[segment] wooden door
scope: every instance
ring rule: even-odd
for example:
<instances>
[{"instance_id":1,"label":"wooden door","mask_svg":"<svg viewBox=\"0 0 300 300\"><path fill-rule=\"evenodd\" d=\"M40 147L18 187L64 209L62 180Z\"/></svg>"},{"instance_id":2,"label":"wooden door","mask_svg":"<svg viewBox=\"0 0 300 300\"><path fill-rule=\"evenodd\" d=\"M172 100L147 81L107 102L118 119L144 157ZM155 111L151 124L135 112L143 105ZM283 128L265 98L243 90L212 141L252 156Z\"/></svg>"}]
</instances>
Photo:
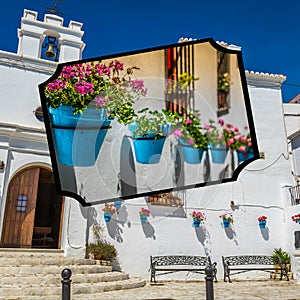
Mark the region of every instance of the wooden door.
<instances>
[{"instance_id":1,"label":"wooden door","mask_svg":"<svg viewBox=\"0 0 300 300\"><path fill-rule=\"evenodd\" d=\"M40 167L31 167L16 174L10 182L6 199L6 204L1 241L1 247L18 247L29 248L31 247L34 223L36 202L39 181Z\"/></svg>"}]
</instances>

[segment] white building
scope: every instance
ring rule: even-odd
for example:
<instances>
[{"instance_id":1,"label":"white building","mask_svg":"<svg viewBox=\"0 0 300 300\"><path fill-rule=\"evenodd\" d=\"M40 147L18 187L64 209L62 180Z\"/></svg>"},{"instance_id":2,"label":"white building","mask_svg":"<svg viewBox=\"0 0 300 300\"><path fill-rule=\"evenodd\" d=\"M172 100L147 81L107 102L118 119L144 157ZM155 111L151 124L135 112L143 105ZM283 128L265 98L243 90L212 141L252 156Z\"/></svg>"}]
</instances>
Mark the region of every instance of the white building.
<instances>
[{"instance_id":1,"label":"white building","mask_svg":"<svg viewBox=\"0 0 300 300\"><path fill-rule=\"evenodd\" d=\"M118 251L118 262L121 269L134 276L149 278L149 255L210 255L213 261L217 261L218 277L222 278L221 255L256 254L272 254L274 248L283 248L292 255L292 267L295 275L300 281L300 266L297 261L298 253L294 245L294 233L299 225L292 222L291 216L299 212L297 205L293 205L289 189L296 185L297 179L291 174L299 175L294 168L289 141L295 139L299 130L297 104L282 105L281 85L285 80L285 76L250 72L246 72L249 92L259 150L265 157L250 164L241 173L236 182L181 191L184 206L157 206L149 204L144 197L124 201L119 211L109 223L105 223L107 240L115 245ZM57 63L42 58L43 43L46 36L55 37L60 49L59 62L79 60L84 49L82 23L71 21L68 27L63 27L63 18L53 15L45 15L43 21L38 21L36 12L25 10L21 21L21 27L18 31L19 42L17 54L0 51L0 70L1 78L0 160L4 162L0 171L1 213L0 217L1 247L39 247L44 246L34 239L34 227L51 228L52 248L63 249L66 256L84 256L86 243L90 238L91 227L95 220L103 221L102 205L82 208L76 200L56 194L44 125L33 113L41 105L37 86L50 77L55 70ZM206 220L203 226L193 228L190 213L194 210L200 210L206 213ZM233 214L234 224L228 230L222 227L219 215L225 211ZM141 224L138 212L142 207L148 207L152 213L146 224ZM268 218L267 228L263 231L259 228L257 218L265 214ZM173 274L171 278L185 278L186 274ZM257 276L254 272L243 276ZM194 278L192 274L188 274L187 278Z\"/></svg>"}]
</instances>

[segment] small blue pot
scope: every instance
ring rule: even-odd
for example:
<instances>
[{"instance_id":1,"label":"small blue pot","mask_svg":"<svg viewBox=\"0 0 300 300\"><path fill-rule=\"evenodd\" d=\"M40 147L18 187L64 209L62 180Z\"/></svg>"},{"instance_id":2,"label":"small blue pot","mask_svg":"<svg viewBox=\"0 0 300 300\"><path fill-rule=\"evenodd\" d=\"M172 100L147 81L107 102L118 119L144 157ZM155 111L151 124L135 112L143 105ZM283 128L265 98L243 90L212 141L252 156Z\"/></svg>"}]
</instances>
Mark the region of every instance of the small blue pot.
<instances>
[{"instance_id":1,"label":"small blue pot","mask_svg":"<svg viewBox=\"0 0 300 300\"><path fill-rule=\"evenodd\" d=\"M201 222L201 220L195 219L193 219L193 227L199 227Z\"/></svg>"},{"instance_id":2,"label":"small blue pot","mask_svg":"<svg viewBox=\"0 0 300 300\"><path fill-rule=\"evenodd\" d=\"M145 137L139 136L134 136L134 131L136 130L137 126L135 122L129 125L130 132L131 130L133 142L136 160L138 162L142 164L154 164L159 163L166 137L157 138L156 140L155 136L155 132L150 132ZM166 124L162 126L163 134L166 135L169 130L170 125Z\"/></svg>"},{"instance_id":3,"label":"small blue pot","mask_svg":"<svg viewBox=\"0 0 300 300\"><path fill-rule=\"evenodd\" d=\"M121 208L122 202L121 200L117 200L115 201L114 202L115 208L118 210Z\"/></svg>"},{"instance_id":4,"label":"small blue pot","mask_svg":"<svg viewBox=\"0 0 300 300\"><path fill-rule=\"evenodd\" d=\"M197 164L201 163L204 151L201 149L196 148L192 146L180 139L179 142L179 144L181 148L183 153L184 161L191 164Z\"/></svg>"},{"instance_id":5,"label":"small blue pot","mask_svg":"<svg viewBox=\"0 0 300 300\"><path fill-rule=\"evenodd\" d=\"M263 221L259 221L259 227L261 228L265 228L266 226L266 220L261 220Z\"/></svg>"},{"instance_id":6,"label":"small blue pot","mask_svg":"<svg viewBox=\"0 0 300 300\"><path fill-rule=\"evenodd\" d=\"M224 228L228 228L230 225L230 220L224 219L223 218L223 222Z\"/></svg>"},{"instance_id":7,"label":"small blue pot","mask_svg":"<svg viewBox=\"0 0 300 300\"><path fill-rule=\"evenodd\" d=\"M210 151L213 163L222 164L224 163L227 156L228 151L228 147L221 145L217 146L210 146Z\"/></svg>"},{"instance_id":8,"label":"small blue pot","mask_svg":"<svg viewBox=\"0 0 300 300\"><path fill-rule=\"evenodd\" d=\"M85 167L94 165L96 161L102 145L112 120L107 117L104 110L97 110L92 108L88 108L81 114L73 114L73 108L62 105L55 109L51 107L48 108L49 113L54 136L55 148L59 162L64 165Z\"/></svg>"},{"instance_id":9,"label":"small blue pot","mask_svg":"<svg viewBox=\"0 0 300 300\"><path fill-rule=\"evenodd\" d=\"M104 213L104 218L105 222L110 222L112 215L112 213Z\"/></svg>"},{"instance_id":10,"label":"small blue pot","mask_svg":"<svg viewBox=\"0 0 300 300\"><path fill-rule=\"evenodd\" d=\"M241 162L246 161L248 159L252 158L254 155L253 150L250 148L246 148L246 150L247 151L243 152L237 150L236 152L237 152L238 161Z\"/></svg>"},{"instance_id":11,"label":"small blue pot","mask_svg":"<svg viewBox=\"0 0 300 300\"><path fill-rule=\"evenodd\" d=\"M145 224L147 221L147 217L148 219L147 215L140 215L140 219L142 224Z\"/></svg>"}]
</instances>

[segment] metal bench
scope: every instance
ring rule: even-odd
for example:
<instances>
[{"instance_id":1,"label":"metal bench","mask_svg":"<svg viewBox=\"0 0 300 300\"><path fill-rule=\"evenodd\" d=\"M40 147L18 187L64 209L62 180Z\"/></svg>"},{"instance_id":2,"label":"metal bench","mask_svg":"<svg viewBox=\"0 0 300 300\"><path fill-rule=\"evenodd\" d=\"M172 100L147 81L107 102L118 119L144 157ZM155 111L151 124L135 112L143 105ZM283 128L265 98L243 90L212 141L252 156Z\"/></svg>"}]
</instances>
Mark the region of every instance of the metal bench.
<instances>
[{"instance_id":1,"label":"metal bench","mask_svg":"<svg viewBox=\"0 0 300 300\"><path fill-rule=\"evenodd\" d=\"M205 268L210 265L213 269L213 277L217 283L216 272L217 274L216 263L215 261L212 265L210 257L195 256L173 255L168 256L150 256L150 263L151 277L150 282L156 282L156 276L177 272L182 271L187 271L201 274L205 274Z\"/></svg>"},{"instance_id":2,"label":"metal bench","mask_svg":"<svg viewBox=\"0 0 300 300\"><path fill-rule=\"evenodd\" d=\"M241 273L251 271L263 271L267 272L276 271L280 271L280 279L281 281L284 275L289 281L288 273L288 269L286 265L281 263L281 261L274 263L273 256L257 255L244 255L242 256L222 256L223 265L224 269L224 281L226 282L228 277L228 281L231 282L230 276Z\"/></svg>"}]
</instances>

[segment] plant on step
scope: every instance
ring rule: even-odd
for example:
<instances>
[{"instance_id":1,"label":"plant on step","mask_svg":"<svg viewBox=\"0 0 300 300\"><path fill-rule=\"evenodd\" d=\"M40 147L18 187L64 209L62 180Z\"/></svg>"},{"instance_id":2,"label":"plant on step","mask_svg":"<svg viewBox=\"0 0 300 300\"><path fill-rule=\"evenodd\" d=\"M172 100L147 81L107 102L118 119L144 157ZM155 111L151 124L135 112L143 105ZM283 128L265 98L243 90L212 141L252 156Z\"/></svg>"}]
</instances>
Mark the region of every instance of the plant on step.
<instances>
[{"instance_id":1,"label":"plant on step","mask_svg":"<svg viewBox=\"0 0 300 300\"><path fill-rule=\"evenodd\" d=\"M289 264L291 263L291 259L290 254L285 251L281 249L283 248L274 248L273 253L273 260L274 264L278 264L280 261L283 264Z\"/></svg>"},{"instance_id":2,"label":"plant on step","mask_svg":"<svg viewBox=\"0 0 300 300\"><path fill-rule=\"evenodd\" d=\"M81 113L89 106L100 110L105 109L108 117L112 118L117 117L119 122L125 124L130 123L135 113L132 107L135 101L141 97L146 95L147 90L144 86L143 80L130 78L134 71L140 69L136 67L129 67L125 68L124 63L118 60L112 60L107 65L100 62L91 62L68 65L64 66L58 78L48 84L45 89L46 104L56 109L61 105L71 106L74 110L74 114Z\"/></svg>"},{"instance_id":3,"label":"plant on step","mask_svg":"<svg viewBox=\"0 0 300 300\"><path fill-rule=\"evenodd\" d=\"M106 241L104 237L104 227L99 223L95 223L92 227L93 237L94 241L90 243L87 244L86 250L87 256L91 257L98 260L105 260L112 261L116 258L117 254L117 250L116 250L115 246Z\"/></svg>"}]
</instances>

